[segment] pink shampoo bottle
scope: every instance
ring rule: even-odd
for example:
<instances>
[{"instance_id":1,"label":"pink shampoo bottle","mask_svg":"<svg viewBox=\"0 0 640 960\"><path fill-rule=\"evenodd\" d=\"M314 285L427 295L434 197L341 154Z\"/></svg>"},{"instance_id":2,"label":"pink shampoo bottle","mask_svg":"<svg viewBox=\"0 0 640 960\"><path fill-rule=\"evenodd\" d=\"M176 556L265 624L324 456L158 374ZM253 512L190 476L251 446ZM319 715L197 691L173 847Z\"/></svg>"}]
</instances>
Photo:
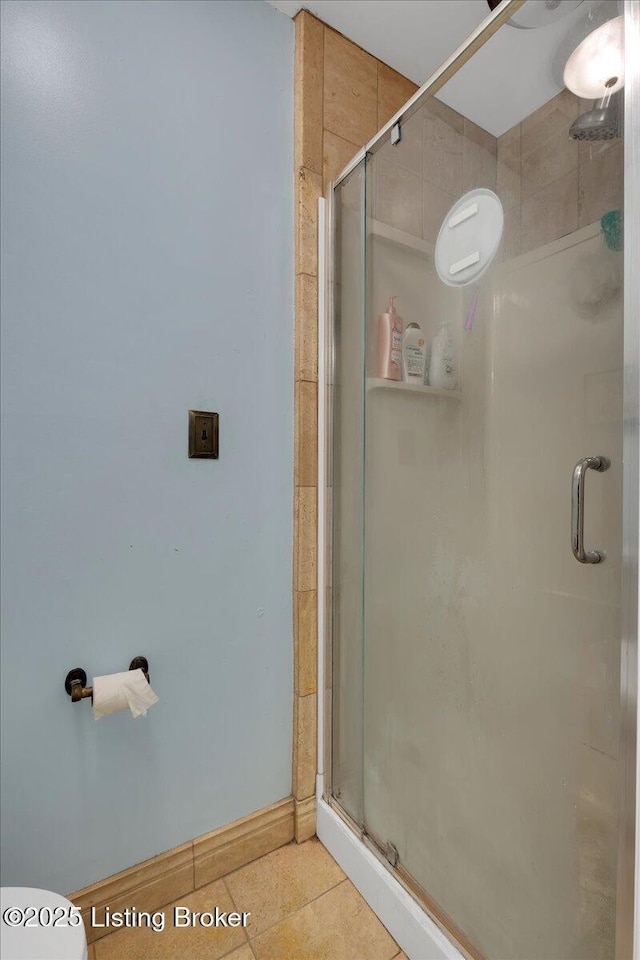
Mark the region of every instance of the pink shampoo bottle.
<instances>
[{"instance_id":1,"label":"pink shampoo bottle","mask_svg":"<svg viewBox=\"0 0 640 960\"><path fill-rule=\"evenodd\" d=\"M377 377L386 379L400 381L402 377L402 343L403 321L401 316L396 312L394 302L396 298L392 296L389 300L387 311L378 317L378 368Z\"/></svg>"}]
</instances>

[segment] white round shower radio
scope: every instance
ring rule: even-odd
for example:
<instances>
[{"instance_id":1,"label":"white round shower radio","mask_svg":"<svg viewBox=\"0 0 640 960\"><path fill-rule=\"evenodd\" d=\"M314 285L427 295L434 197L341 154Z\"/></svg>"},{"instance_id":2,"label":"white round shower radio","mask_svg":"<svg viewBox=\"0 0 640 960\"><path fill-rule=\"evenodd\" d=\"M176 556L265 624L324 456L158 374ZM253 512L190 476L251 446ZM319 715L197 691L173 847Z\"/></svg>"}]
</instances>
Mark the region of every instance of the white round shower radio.
<instances>
[{"instance_id":1,"label":"white round shower radio","mask_svg":"<svg viewBox=\"0 0 640 960\"><path fill-rule=\"evenodd\" d=\"M450 286L459 287L472 283L481 277L491 264L498 250L503 232L504 216L502 205L497 195L489 189L478 188L468 192L457 201L446 215L439 231L435 249L435 266L441 281Z\"/></svg>"}]
</instances>

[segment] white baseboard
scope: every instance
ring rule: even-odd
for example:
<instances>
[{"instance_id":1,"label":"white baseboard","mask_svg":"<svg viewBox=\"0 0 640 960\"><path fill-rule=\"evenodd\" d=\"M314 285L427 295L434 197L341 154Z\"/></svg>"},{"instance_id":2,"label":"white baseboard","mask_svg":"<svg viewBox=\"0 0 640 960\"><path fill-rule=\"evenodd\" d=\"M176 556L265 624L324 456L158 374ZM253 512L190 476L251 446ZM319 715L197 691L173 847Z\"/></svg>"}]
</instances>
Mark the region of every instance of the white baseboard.
<instances>
[{"instance_id":1,"label":"white baseboard","mask_svg":"<svg viewBox=\"0 0 640 960\"><path fill-rule=\"evenodd\" d=\"M338 816L325 801L319 798L317 805L317 835L400 946L410 960L463 960L462 955L413 898Z\"/></svg>"}]
</instances>

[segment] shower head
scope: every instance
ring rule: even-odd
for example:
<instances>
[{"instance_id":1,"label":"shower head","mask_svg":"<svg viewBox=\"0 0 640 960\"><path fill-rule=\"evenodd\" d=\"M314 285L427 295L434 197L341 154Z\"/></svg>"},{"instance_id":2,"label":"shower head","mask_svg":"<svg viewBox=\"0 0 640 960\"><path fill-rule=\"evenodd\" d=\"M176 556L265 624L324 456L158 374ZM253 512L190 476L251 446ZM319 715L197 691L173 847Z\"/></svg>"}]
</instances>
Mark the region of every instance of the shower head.
<instances>
[{"instance_id":1,"label":"shower head","mask_svg":"<svg viewBox=\"0 0 640 960\"><path fill-rule=\"evenodd\" d=\"M605 141L620 137L620 101L617 93L612 96L608 95L596 102L592 108L579 116L570 127L569 134L570 139L584 141Z\"/></svg>"}]
</instances>

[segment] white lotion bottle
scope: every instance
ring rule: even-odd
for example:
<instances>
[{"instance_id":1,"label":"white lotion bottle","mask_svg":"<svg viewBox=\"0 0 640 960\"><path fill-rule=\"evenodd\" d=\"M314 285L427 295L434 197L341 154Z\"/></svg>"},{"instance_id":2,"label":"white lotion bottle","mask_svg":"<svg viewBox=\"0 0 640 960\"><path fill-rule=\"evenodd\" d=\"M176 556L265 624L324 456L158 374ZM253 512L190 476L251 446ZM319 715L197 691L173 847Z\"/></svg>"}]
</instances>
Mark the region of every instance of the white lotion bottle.
<instances>
[{"instance_id":1,"label":"white lotion bottle","mask_svg":"<svg viewBox=\"0 0 640 960\"><path fill-rule=\"evenodd\" d=\"M426 342L420 327L415 321L406 325L403 337L402 357L403 361L403 378L405 383L424 384L426 360Z\"/></svg>"},{"instance_id":2,"label":"white lotion bottle","mask_svg":"<svg viewBox=\"0 0 640 960\"><path fill-rule=\"evenodd\" d=\"M456 361L454 341L448 323L443 322L433 342L429 370L429 385L441 389L454 389L456 385Z\"/></svg>"}]
</instances>

